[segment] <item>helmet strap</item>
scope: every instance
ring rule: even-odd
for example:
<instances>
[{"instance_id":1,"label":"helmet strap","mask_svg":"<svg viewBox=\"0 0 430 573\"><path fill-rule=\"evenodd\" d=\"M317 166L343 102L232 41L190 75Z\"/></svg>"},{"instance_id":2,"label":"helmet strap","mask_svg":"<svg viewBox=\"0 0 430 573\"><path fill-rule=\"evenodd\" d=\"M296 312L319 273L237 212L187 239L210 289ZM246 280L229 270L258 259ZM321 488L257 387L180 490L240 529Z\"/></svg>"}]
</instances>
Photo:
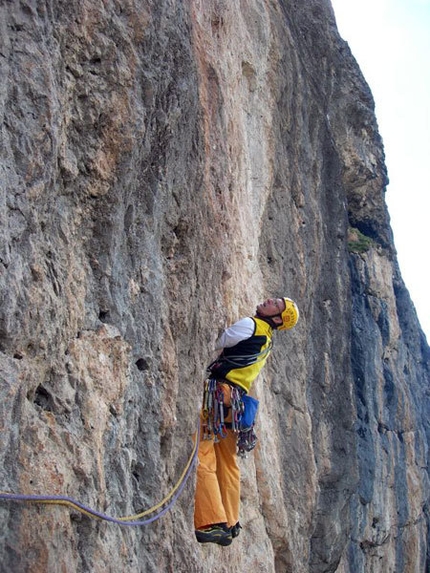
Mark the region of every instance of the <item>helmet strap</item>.
<instances>
[{"instance_id":1,"label":"helmet strap","mask_svg":"<svg viewBox=\"0 0 430 573\"><path fill-rule=\"evenodd\" d=\"M257 318L266 322L274 329L277 329L283 323L279 324L276 324L272 319L279 316L281 318L282 318L281 314L277 314L269 316L263 316L261 315L257 312L256 314Z\"/></svg>"}]
</instances>

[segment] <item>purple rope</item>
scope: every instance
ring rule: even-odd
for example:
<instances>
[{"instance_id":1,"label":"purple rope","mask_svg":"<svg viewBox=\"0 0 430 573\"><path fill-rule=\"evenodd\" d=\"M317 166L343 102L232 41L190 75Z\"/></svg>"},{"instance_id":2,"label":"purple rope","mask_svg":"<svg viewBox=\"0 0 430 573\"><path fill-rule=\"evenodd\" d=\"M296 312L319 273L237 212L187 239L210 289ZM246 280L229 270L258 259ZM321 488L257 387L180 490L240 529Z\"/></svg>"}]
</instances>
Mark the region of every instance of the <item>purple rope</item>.
<instances>
[{"instance_id":1,"label":"purple rope","mask_svg":"<svg viewBox=\"0 0 430 573\"><path fill-rule=\"evenodd\" d=\"M119 519L97 511L69 497L65 496L31 495L7 493L0 493L0 499L12 501L23 502L27 501L32 502L57 502L55 501L70 503L92 515L103 520L120 525L127 526L142 526L147 525L162 517L171 509L183 490L194 466L196 462L198 453L198 443L200 435L200 430L198 430L196 438L197 444L190 467L188 469L182 482L168 504L157 514L145 520L133 521L123 521Z\"/></svg>"}]
</instances>

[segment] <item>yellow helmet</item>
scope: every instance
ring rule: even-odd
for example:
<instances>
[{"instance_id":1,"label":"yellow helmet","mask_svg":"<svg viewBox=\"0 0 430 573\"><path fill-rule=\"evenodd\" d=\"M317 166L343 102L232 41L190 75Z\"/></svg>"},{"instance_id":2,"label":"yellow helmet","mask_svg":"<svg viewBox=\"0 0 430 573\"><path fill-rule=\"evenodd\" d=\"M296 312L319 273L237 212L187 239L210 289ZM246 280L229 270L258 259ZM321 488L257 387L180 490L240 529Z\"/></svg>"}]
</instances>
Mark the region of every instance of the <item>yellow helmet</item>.
<instances>
[{"instance_id":1,"label":"yellow helmet","mask_svg":"<svg viewBox=\"0 0 430 573\"><path fill-rule=\"evenodd\" d=\"M288 298L284 297L283 299L285 303L285 308L281 315L282 321L282 325L278 326L277 330L284 330L293 328L297 324L299 317L299 311L297 306L294 301Z\"/></svg>"}]
</instances>

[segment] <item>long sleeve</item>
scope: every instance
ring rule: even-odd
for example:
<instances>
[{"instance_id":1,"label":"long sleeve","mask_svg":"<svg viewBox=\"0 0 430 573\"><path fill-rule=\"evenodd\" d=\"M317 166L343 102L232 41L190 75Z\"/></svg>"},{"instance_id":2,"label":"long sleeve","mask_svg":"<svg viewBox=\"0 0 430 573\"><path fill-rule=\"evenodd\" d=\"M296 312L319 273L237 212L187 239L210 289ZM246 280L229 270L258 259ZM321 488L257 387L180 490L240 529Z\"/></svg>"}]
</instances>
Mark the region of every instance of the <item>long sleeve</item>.
<instances>
[{"instance_id":1,"label":"long sleeve","mask_svg":"<svg viewBox=\"0 0 430 573\"><path fill-rule=\"evenodd\" d=\"M255 324L252 318L248 317L238 321L226 329L216 342L215 349L219 350L223 348L229 348L250 337L254 334L255 328Z\"/></svg>"}]
</instances>

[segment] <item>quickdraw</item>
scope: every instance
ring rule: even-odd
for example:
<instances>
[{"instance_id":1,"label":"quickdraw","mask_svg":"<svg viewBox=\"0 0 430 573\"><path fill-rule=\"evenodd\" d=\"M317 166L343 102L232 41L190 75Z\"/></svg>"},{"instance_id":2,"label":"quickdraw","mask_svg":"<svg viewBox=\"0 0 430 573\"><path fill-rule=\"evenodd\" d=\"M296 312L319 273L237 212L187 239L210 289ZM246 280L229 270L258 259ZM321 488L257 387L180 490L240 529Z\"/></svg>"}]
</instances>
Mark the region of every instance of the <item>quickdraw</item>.
<instances>
[{"instance_id":1,"label":"quickdraw","mask_svg":"<svg viewBox=\"0 0 430 573\"><path fill-rule=\"evenodd\" d=\"M239 432L237 445L238 449L238 456L242 458L246 458L248 453L254 449L256 445L258 437L256 436L253 425L252 428L246 431L241 431Z\"/></svg>"},{"instance_id":2,"label":"quickdraw","mask_svg":"<svg viewBox=\"0 0 430 573\"><path fill-rule=\"evenodd\" d=\"M214 440L215 443L219 442L220 437L222 438L226 436L224 404L224 393L220 384L217 383L217 380L209 378L205 382L204 389L202 413L203 413L203 440Z\"/></svg>"},{"instance_id":3,"label":"quickdraw","mask_svg":"<svg viewBox=\"0 0 430 573\"><path fill-rule=\"evenodd\" d=\"M240 431L240 424L244 408L242 400L243 391L236 387L232 387L231 392L232 423L231 421L232 429L235 433Z\"/></svg>"}]
</instances>

